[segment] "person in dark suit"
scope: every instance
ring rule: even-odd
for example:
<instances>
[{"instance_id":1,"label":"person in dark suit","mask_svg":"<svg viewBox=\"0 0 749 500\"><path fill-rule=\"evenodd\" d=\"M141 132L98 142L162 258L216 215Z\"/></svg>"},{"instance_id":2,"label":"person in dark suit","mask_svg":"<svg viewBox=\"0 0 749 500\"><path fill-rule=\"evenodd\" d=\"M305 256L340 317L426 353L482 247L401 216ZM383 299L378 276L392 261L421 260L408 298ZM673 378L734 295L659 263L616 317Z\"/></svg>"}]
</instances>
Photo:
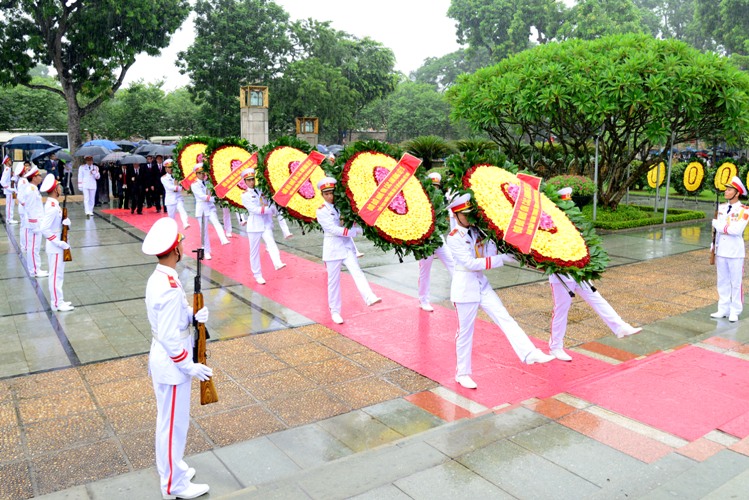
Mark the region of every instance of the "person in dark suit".
<instances>
[{"instance_id":1,"label":"person in dark suit","mask_svg":"<svg viewBox=\"0 0 749 500\"><path fill-rule=\"evenodd\" d=\"M62 183L65 190L64 194L68 194L66 186L63 182L65 162L57 158L57 157L53 152L45 163L43 168L49 173L54 174L58 182Z\"/></svg>"},{"instance_id":2,"label":"person in dark suit","mask_svg":"<svg viewBox=\"0 0 749 500\"><path fill-rule=\"evenodd\" d=\"M150 176L149 172L145 166L140 164L134 164L129 166L128 171L128 181L127 185L130 199L131 214L137 210L137 214L142 214L144 198L150 185Z\"/></svg>"},{"instance_id":3,"label":"person in dark suit","mask_svg":"<svg viewBox=\"0 0 749 500\"><path fill-rule=\"evenodd\" d=\"M165 190L163 185L161 182L161 178L166 172L163 163L163 155L157 154L154 162L153 163L152 173L155 177L154 196L154 200L157 213L161 212L161 207L164 206L165 210Z\"/></svg>"},{"instance_id":4,"label":"person in dark suit","mask_svg":"<svg viewBox=\"0 0 749 500\"><path fill-rule=\"evenodd\" d=\"M146 172L148 172L148 182L145 188L145 200L146 208L151 208L155 203L154 199L155 195L156 183L160 183L160 179L154 173L153 166L154 160L153 155L148 154L146 157L146 164L141 166L145 168Z\"/></svg>"},{"instance_id":5,"label":"person in dark suit","mask_svg":"<svg viewBox=\"0 0 749 500\"><path fill-rule=\"evenodd\" d=\"M118 208L122 209L123 208L128 209L130 200L128 186L129 182L128 173L128 165L121 165L118 161L112 172L113 181L114 181L115 192L118 199Z\"/></svg>"}]
</instances>

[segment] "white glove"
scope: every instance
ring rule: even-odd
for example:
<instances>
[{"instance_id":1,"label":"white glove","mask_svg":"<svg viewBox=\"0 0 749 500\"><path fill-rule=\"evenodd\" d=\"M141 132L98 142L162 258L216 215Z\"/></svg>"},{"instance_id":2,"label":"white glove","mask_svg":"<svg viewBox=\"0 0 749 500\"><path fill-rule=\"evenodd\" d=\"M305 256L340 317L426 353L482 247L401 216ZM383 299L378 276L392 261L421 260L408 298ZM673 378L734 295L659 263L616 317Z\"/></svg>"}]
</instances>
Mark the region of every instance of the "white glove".
<instances>
[{"instance_id":1,"label":"white glove","mask_svg":"<svg viewBox=\"0 0 749 500\"><path fill-rule=\"evenodd\" d=\"M491 261L491 268L502 267L503 265L503 259L501 255L495 255L490 257Z\"/></svg>"},{"instance_id":2,"label":"white glove","mask_svg":"<svg viewBox=\"0 0 749 500\"><path fill-rule=\"evenodd\" d=\"M71 226L71 222L69 218L65 218L62 222L62 225L70 227Z\"/></svg>"},{"instance_id":3,"label":"white glove","mask_svg":"<svg viewBox=\"0 0 749 500\"><path fill-rule=\"evenodd\" d=\"M70 249L70 245L66 242L61 241L57 242L57 246L63 250L67 250Z\"/></svg>"},{"instance_id":4,"label":"white glove","mask_svg":"<svg viewBox=\"0 0 749 500\"><path fill-rule=\"evenodd\" d=\"M212 369L203 364L199 363L191 363L184 367L180 367L181 371L191 377L196 378L202 381L208 380L213 374Z\"/></svg>"},{"instance_id":5,"label":"white glove","mask_svg":"<svg viewBox=\"0 0 749 500\"><path fill-rule=\"evenodd\" d=\"M349 231L349 236L353 238L353 237L357 237L363 235L363 231L361 227L357 226L353 226Z\"/></svg>"},{"instance_id":6,"label":"white glove","mask_svg":"<svg viewBox=\"0 0 749 500\"><path fill-rule=\"evenodd\" d=\"M196 322L201 323L206 323L208 320L209 316L209 312L207 308L203 307L193 315Z\"/></svg>"},{"instance_id":7,"label":"white glove","mask_svg":"<svg viewBox=\"0 0 749 500\"><path fill-rule=\"evenodd\" d=\"M720 231L722 230L725 225L725 223L718 219L713 219L712 222L712 227L717 230Z\"/></svg>"},{"instance_id":8,"label":"white glove","mask_svg":"<svg viewBox=\"0 0 749 500\"><path fill-rule=\"evenodd\" d=\"M502 254L499 256L503 259L503 263L517 263L518 261L513 255L509 254Z\"/></svg>"}]
</instances>

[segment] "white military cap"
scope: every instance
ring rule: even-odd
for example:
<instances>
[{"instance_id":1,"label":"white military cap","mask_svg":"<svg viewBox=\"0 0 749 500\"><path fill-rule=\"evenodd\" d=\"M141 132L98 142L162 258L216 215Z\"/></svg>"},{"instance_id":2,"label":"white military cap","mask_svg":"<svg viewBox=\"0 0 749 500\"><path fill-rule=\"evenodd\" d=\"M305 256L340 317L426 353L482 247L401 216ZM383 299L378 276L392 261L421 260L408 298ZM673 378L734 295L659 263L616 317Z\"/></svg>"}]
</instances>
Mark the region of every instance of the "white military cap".
<instances>
[{"instance_id":1,"label":"white military cap","mask_svg":"<svg viewBox=\"0 0 749 500\"><path fill-rule=\"evenodd\" d=\"M34 176L39 170L37 166L36 165L32 165L30 169L23 175L26 178L30 178Z\"/></svg>"},{"instance_id":2,"label":"white military cap","mask_svg":"<svg viewBox=\"0 0 749 500\"><path fill-rule=\"evenodd\" d=\"M145 238L142 245L142 252L147 255L161 256L170 253L182 240L182 235L179 233L177 224L175 220L168 217L164 217L159 219L152 225Z\"/></svg>"},{"instance_id":3,"label":"white military cap","mask_svg":"<svg viewBox=\"0 0 749 500\"><path fill-rule=\"evenodd\" d=\"M747 189L742 182L738 176L734 176L731 181L730 186L735 188L741 196L746 196L747 194Z\"/></svg>"},{"instance_id":4,"label":"white military cap","mask_svg":"<svg viewBox=\"0 0 749 500\"><path fill-rule=\"evenodd\" d=\"M172 159L165 159L163 163L164 166L169 166L173 164L174 162L174 160Z\"/></svg>"},{"instance_id":5,"label":"white military cap","mask_svg":"<svg viewBox=\"0 0 749 500\"><path fill-rule=\"evenodd\" d=\"M243 170L241 176L245 179L249 178L254 179L255 177L255 171L252 167L247 169Z\"/></svg>"},{"instance_id":6,"label":"white military cap","mask_svg":"<svg viewBox=\"0 0 749 500\"><path fill-rule=\"evenodd\" d=\"M48 173L44 179L39 188L41 192L50 193L57 185L57 181L53 173Z\"/></svg>"},{"instance_id":7,"label":"white military cap","mask_svg":"<svg viewBox=\"0 0 749 500\"><path fill-rule=\"evenodd\" d=\"M573 190L571 187L565 187L557 191L558 195L559 194L561 200L571 200L571 197Z\"/></svg>"},{"instance_id":8,"label":"white military cap","mask_svg":"<svg viewBox=\"0 0 749 500\"><path fill-rule=\"evenodd\" d=\"M449 202L448 208L454 213L464 212L468 212L472 211L473 206L471 202L471 197L470 193L466 193L459 196L454 197L450 203Z\"/></svg>"},{"instance_id":9,"label":"white military cap","mask_svg":"<svg viewBox=\"0 0 749 500\"><path fill-rule=\"evenodd\" d=\"M202 162L196 164L193 169L194 172L198 172L202 170L203 168L203 164Z\"/></svg>"},{"instance_id":10,"label":"white military cap","mask_svg":"<svg viewBox=\"0 0 749 500\"><path fill-rule=\"evenodd\" d=\"M318 189L322 192L330 190L333 190L337 182L335 178L329 177L325 177L319 181L317 185Z\"/></svg>"},{"instance_id":11,"label":"white military cap","mask_svg":"<svg viewBox=\"0 0 749 500\"><path fill-rule=\"evenodd\" d=\"M23 163L19 163L14 166L13 171L14 175L18 176L19 175L22 173L24 166L24 164Z\"/></svg>"},{"instance_id":12,"label":"white military cap","mask_svg":"<svg viewBox=\"0 0 749 500\"><path fill-rule=\"evenodd\" d=\"M428 174L428 176L431 180L433 184L440 184L442 179L440 174L437 172L433 172Z\"/></svg>"}]
</instances>

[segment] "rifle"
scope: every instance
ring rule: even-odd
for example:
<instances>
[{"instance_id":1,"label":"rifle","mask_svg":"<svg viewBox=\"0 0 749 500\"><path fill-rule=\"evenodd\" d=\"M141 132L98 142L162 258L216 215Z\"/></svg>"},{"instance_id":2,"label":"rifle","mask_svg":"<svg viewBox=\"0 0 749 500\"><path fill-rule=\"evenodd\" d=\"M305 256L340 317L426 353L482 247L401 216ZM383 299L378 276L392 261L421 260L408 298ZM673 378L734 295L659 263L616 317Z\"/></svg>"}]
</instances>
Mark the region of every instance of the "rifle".
<instances>
[{"instance_id":1,"label":"rifle","mask_svg":"<svg viewBox=\"0 0 749 500\"><path fill-rule=\"evenodd\" d=\"M201 230L201 247L195 250L197 263L197 272L194 281L193 311L196 312L204 307L203 295L201 291L201 264L204 257L204 248L203 248L205 233ZM196 335L193 356L193 360L197 363L206 364L206 342L209 336L204 324L194 321L194 325L196 329ZM218 402L218 395L212 377L206 381L200 381L200 404L203 405ZM205 230L205 217L203 217L203 225L202 229Z\"/></svg>"},{"instance_id":2,"label":"rifle","mask_svg":"<svg viewBox=\"0 0 749 500\"><path fill-rule=\"evenodd\" d=\"M716 231L714 227L712 229L712 241L709 260L709 265L715 265L715 253L716 235ZM715 211L714 215L714 219L717 219L718 214L719 210L719 196L717 192L716 194Z\"/></svg>"},{"instance_id":3,"label":"rifle","mask_svg":"<svg viewBox=\"0 0 749 500\"><path fill-rule=\"evenodd\" d=\"M63 224L61 232L61 241L66 242L68 241L68 233L69 227ZM70 248L63 250L63 261L68 262L72 261L72 254ZM62 219L65 220L68 216L66 205L67 194L66 194L63 201L62 208Z\"/></svg>"}]
</instances>

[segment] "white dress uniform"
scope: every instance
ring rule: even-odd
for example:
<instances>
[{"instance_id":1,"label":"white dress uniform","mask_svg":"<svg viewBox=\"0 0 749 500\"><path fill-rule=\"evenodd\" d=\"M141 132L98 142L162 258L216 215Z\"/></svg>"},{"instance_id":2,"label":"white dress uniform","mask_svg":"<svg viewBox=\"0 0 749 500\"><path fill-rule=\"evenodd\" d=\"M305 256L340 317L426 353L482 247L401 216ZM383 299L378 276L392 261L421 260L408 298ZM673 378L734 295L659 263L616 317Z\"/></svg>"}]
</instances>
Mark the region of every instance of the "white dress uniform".
<instances>
[{"instance_id":1,"label":"white dress uniform","mask_svg":"<svg viewBox=\"0 0 749 500\"><path fill-rule=\"evenodd\" d=\"M450 232L447 238L447 245L451 252L455 262L455 270L451 286L451 299L455 304L458 314L459 328L456 339L457 370L456 377L472 374L471 358L474 327L479 305L503 331L515 352L521 361L526 362L529 355L537 349L527 335L510 315L491 286L483 271L503 266L503 255L485 255L485 245L477 243L476 229L458 226Z\"/></svg>"},{"instance_id":2,"label":"white dress uniform","mask_svg":"<svg viewBox=\"0 0 749 500\"><path fill-rule=\"evenodd\" d=\"M222 219L224 231L228 239L233 237L232 214L230 208L226 207L222 207Z\"/></svg>"},{"instance_id":3,"label":"white dress uniform","mask_svg":"<svg viewBox=\"0 0 749 500\"><path fill-rule=\"evenodd\" d=\"M431 278L430 274L433 261L435 256L440 259L452 278L454 272L455 264L450 250L446 245L443 238L443 245L436 249L433 255L418 261L419 269L419 276L418 285L419 299L421 306L427 310L431 309L429 295Z\"/></svg>"},{"instance_id":4,"label":"white dress uniform","mask_svg":"<svg viewBox=\"0 0 749 500\"><path fill-rule=\"evenodd\" d=\"M13 218L14 216L14 205L13 194L15 191L13 170L11 166L4 166L2 175L0 178L0 185L3 189L3 193L6 199L5 210L5 222L12 224L16 223Z\"/></svg>"},{"instance_id":5,"label":"white dress uniform","mask_svg":"<svg viewBox=\"0 0 749 500\"><path fill-rule=\"evenodd\" d=\"M339 213L333 205L326 202L317 209L317 220L320 224L324 232L323 247L323 253L322 258L326 265L328 277L328 302L331 313L340 315L341 309L340 278L341 265L345 265L354 280L358 290L365 302L369 305L379 300L372 290L358 263L355 246L352 238L362 234L362 229L358 227L348 229L341 226Z\"/></svg>"},{"instance_id":6,"label":"white dress uniform","mask_svg":"<svg viewBox=\"0 0 749 500\"><path fill-rule=\"evenodd\" d=\"M165 206L168 216L173 219L177 218L175 213L179 213L182 222L183 228L189 227L189 221L187 213L184 207L184 203L182 193L182 186L178 183L176 183L174 178L171 174L167 173L161 177L161 182L165 190Z\"/></svg>"},{"instance_id":7,"label":"white dress uniform","mask_svg":"<svg viewBox=\"0 0 749 500\"><path fill-rule=\"evenodd\" d=\"M40 249L42 237L41 227L44 216L44 208L41 194L35 184L29 183L25 196L26 215L27 219L29 240L27 244L26 251L27 268L30 276L45 275L47 273L42 273L40 257Z\"/></svg>"},{"instance_id":8,"label":"white dress uniform","mask_svg":"<svg viewBox=\"0 0 749 500\"><path fill-rule=\"evenodd\" d=\"M80 191L82 191L84 199L84 211L86 215L93 215L93 211L97 186L97 181L100 177L99 167L97 165L85 163L79 166L78 175L78 187Z\"/></svg>"},{"instance_id":9,"label":"white dress uniform","mask_svg":"<svg viewBox=\"0 0 749 500\"><path fill-rule=\"evenodd\" d=\"M62 214L62 210L57 200L48 196L44 209L44 214L40 230L43 236L46 240L45 248L48 258L50 300L53 310L63 307L64 300L63 291L63 287L65 263L63 257L63 247L61 244Z\"/></svg>"},{"instance_id":10,"label":"white dress uniform","mask_svg":"<svg viewBox=\"0 0 749 500\"><path fill-rule=\"evenodd\" d=\"M18 210L20 221L20 233L19 237L22 253L25 253L28 245L29 239L28 224L26 214L26 200L27 190L30 184L25 176L17 175L17 182L16 186L17 194Z\"/></svg>"},{"instance_id":11,"label":"white dress uniform","mask_svg":"<svg viewBox=\"0 0 749 500\"><path fill-rule=\"evenodd\" d=\"M261 284L265 281L262 275L260 256L260 240L265 241L266 249L277 271L286 265L281 261L280 252L274 238L273 231L273 217L277 212L276 207L268 202L257 188L245 190L241 196L241 201L248 213L246 224L246 231L248 236L250 265L254 277Z\"/></svg>"},{"instance_id":12,"label":"white dress uniform","mask_svg":"<svg viewBox=\"0 0 749 500\"><path fill-rule=\"evenodd\" d=\"M612 307L601 295L598 291L594 291L589 282L578 283L568 275L562 274L551 274L548 279L552 289L553 303L553 309L551 323L551 334L549 346L551 350L563 349L563 341L567 328L568 314L573 298L569 295L569 291L579 295L587 302L612 331L619 338L634 328L623 320Z\"/></svg>"},{"instance_id":13,"label":"white dress uniform","mask_svg":"<svg viewBox=\"0 0 749 500\"><path fill-rule=\"evenodd\" d=\"M207 191L204 181L198 179L191 185L191 189L196 201L196 218L199 220L201 235L205 229L205 245L204 249L206 254L206 258L210 257L211 249L207 229L203 227L203 216L206 216L215 229L222 244L228 244L229 242L219 221L217 216L217 212L213 197Z\"/></svg>"},{"instance_id":14,"label":"white dress uniform","mask_svg":"<svg viewBox=\"0 0 749 500\"><path fill-rule=\"evenodd\" d=\"M743 290L742 286L745 249L743 234L749 219L749 207L737 202L733 204L724 203L719 206L718 215L712 222L713 227L716 231L715 249L717 276L717 286L719 297L718 312L725 316L739 316L743 310Z\"/></svg>"}]
</instances>

